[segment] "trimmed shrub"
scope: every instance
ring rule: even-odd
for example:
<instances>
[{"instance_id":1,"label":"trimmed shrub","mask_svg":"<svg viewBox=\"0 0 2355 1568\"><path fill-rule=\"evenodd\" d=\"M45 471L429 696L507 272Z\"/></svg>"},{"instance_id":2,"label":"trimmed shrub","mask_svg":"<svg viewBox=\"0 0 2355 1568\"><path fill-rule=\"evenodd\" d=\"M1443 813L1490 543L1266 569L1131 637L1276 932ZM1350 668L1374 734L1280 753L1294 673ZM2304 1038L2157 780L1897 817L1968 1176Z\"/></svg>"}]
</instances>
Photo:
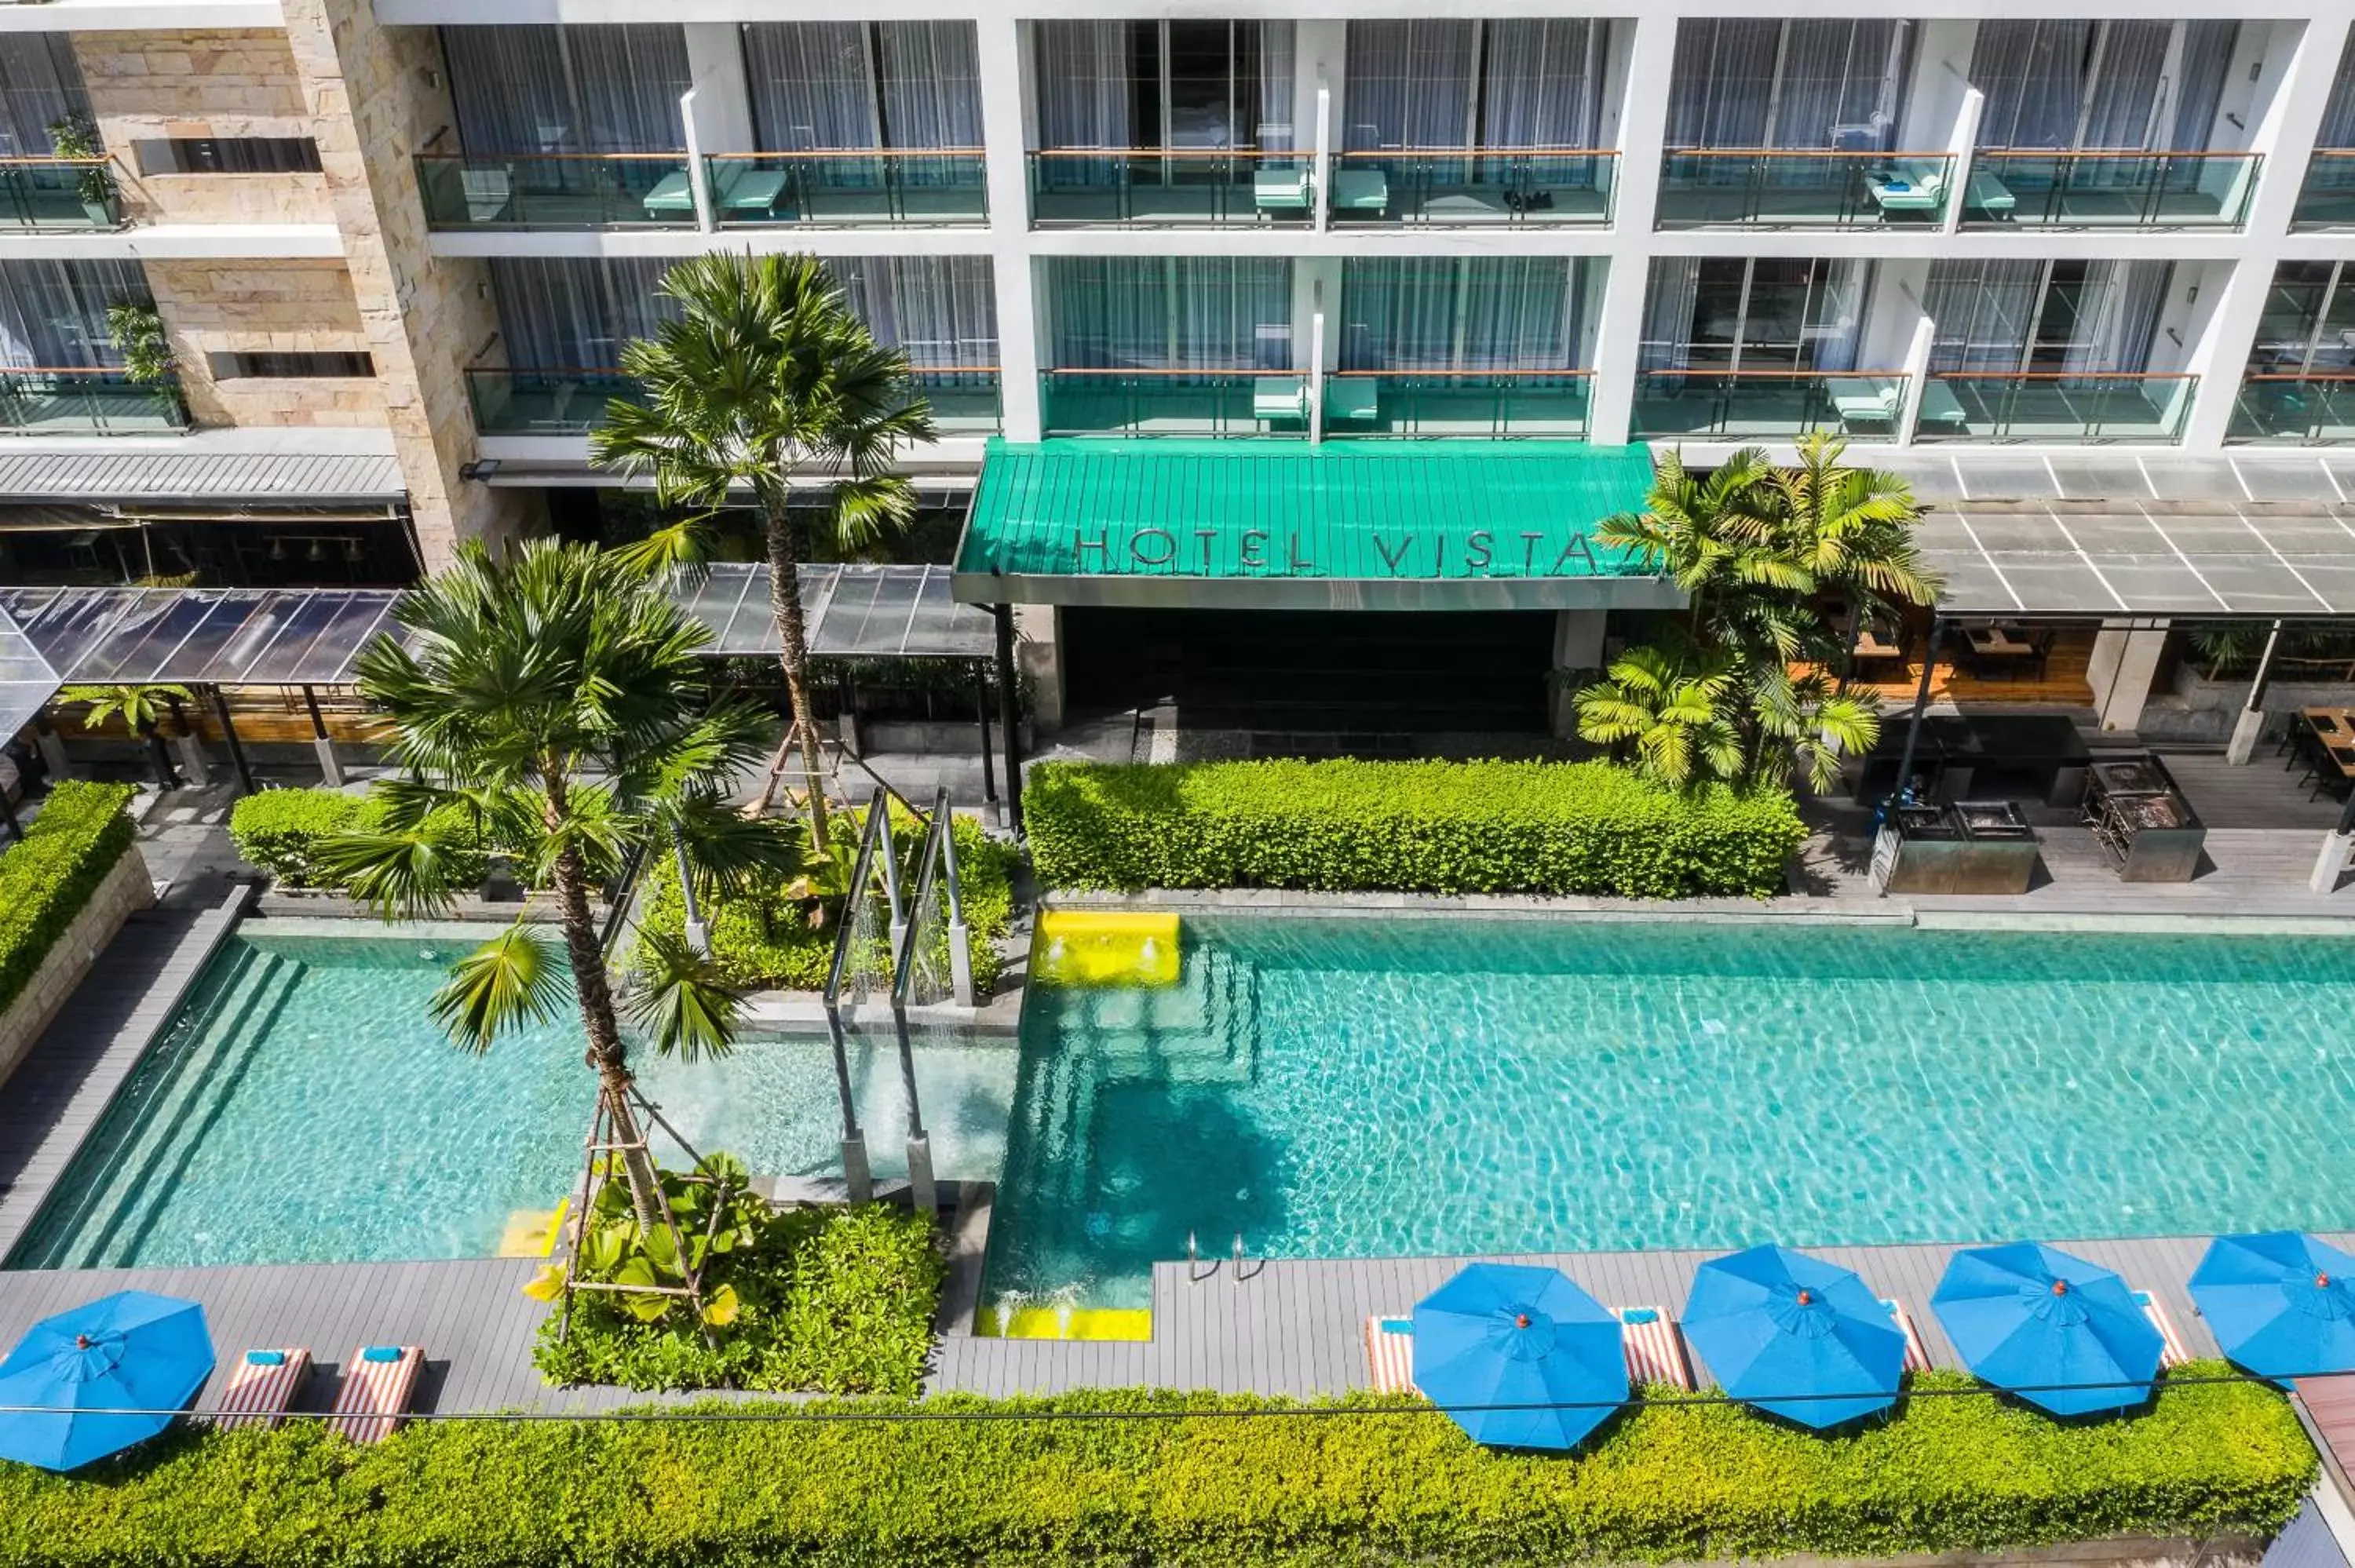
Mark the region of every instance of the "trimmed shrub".
<instances>
[{"instance_id":1,"label":"trimmed shrub","mask_svg":"<svg viewBox=\"0 0 2355 1568\"><path fill-rule=\"evenodd\" d=\"M928 1216L876 1204L850 1210L806 1208L779 1213L763 1228L751 1254L725 1258L724 1278L741 1303L736 1320L715 1330L720 1348L715 1352L684 1311L655 1324L635 1320L613 1293L583 1291L574 1295L569 1330L559 1340L557 1313L542 1322L534 1352L534 1362L553 1383L617 1384L636 1389L694 1389L729 1386L768 1391L916 1394L932 1343L932 1323L945 1270Z\"/></svg>"},{"instance_id":2,"label":"trimmed shrub","mask_svg":"<svg viewBox=\"0 0 2355 1568\"><path fill-rule=\"evenodd\" d=\"M709 926L712 956L728 983L747 990L819 991L825 985L837 936L833 921L842 903L837 887L811 895L781 883L736 899L707 899L702 912ZM996 944L1010 930L1013 914L1013 874L1020 854L1010 843L990 837L970 818L957 818L953 825L964 913L971 935L975 988L985 995L992 990L1004 964ZM685 916L674 857L665 856L648 868L646 894L638 916L642 928L683 935ZM865 813L852 810L834 817L834 832L846 854L861 832ZM895 842L910 857L921 841L913 818L894 814ZM814 925L809 916L812 905L825 908L826 920ZM849 868L846 860L840 876L846 881Z\"/></svg>"},{"instance_id":3,"label":"trimmed shrub","mask_svg":"<svg viewBox=\"0 0 2355 1568\"><path fill-rule=\"evenodd\" d=\"M1046 887L1127 889L1248 886L1311 890L1575 895L1668 898L1700 895L1766 895L1783 891L1785 866L1806 832L1787 792L1710 786L1683 794L1667 791L1609 762L1389 762L1338 760L1116 766L1043 762L1028 771L1024 804L1034 867Z\"/></svg>"},{"instance_id":4,"label":"trimmed shrub","mask_svg":"<svg viewBox=\"0 0 2355 1568\"><path fill-rule=\"evenodd\" d=\"M374 830L382 824L386 809L378 798L322 788L267 789L240 798L232 810L228 829L244 860L270 873L282 886L341 891L343 884L321 871L313 859L319 842L339 833ZM436 807L425 819L425 830L450 856L453 880L460 887L479 884L488 870L490 849L466 806L455 804ZM520 856L528 853L528 846L501 846Z\"/></svg>"},{"instance_id":5,"label":"trimmed shrub","mask_svg":"<svg viewBox=\"0 0 2355 1568\"><path fill-rule=\"evenodd\" d=\"M1012 1403L947 1397L923 1403L926 1414L1221 1412L1220 1419L931 1420L909 1423L461 1423L420 1425L363 1449L302 1422L276 1432L178 1432L76 1478L0 1466L0 1568L465 1565L469 1568L1106 1568L1113 1564L1316 1568L1414 1563L1434 1568L1550 1568L1571 1563L1996 1550L2125 1534L2169 1536L2276 1529L2296 1511L2317 1461L2283 1395L2255 1383L2164 1385L2151 1411L2131 1419L2065 1425L1993 1395L1912 1399L1891 1422L1826 1438L1726 1405L1645 1408L1616 1420L1578 1457L1484 1451L1439 1413L1252 1416L1291 1407L1245 1397L1117 1391ZM1967 1377L1926 1373L1917 1388L1968 1388ZM808 1405L804 1411L909 1410L911 1405Z\"/></svg>"},{"instance_id":6,"label":"trimmed shrub","mask_svg":"<svg viewBox=\"0 0 2355 1568\"><path fill-rule=\"evenodd\" d=\"M55 788L20 841L0 853L0 1012L16 1002L52 948L87 904L136 834L136 826L123 810L135 792L132 786L67 779Z\"/></svg>"}]
</instances>

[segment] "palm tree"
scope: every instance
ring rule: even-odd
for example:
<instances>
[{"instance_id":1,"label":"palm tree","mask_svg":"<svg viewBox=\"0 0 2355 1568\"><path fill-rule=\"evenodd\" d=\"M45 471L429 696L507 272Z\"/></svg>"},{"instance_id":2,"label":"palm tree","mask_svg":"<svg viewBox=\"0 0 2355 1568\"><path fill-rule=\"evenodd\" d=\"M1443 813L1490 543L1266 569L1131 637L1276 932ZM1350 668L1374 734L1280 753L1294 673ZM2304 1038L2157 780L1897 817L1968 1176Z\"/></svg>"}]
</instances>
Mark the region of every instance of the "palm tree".
<instances>
[{"instance_id":1,"label":"palm tree","mask_svg":"<svg viewBox=\"0 0 2355 1568\"><path fill-rule=\"evenodd\" d=\"M427 812L446 802L464 801L502 842L528 845L535 883L553 887L571 987L635 1215L648 1236L663 1222L659 1185L634 1105L634 1082L590 893L600 874L632 853L667 853L677 843L694 870L717 888L743 888L762 875L789 875L805 863L797 824L747 819L726 805L726 780L760 754L766 716L747 705L707 705L698 651L709 635L642 572L591 547L538 539L494 559L478 543L462 546L456 563L404 598L395 612L405 637L378 639L357 661L358 688L395 726L392 757L407 776L376 786L387 807L382 830L342 834L323 845L321 860L388 917L446 911L454 888L447 856L423 827ZM482 1053L506 1029L558 1013L565 987L545 941L523 922L458 960L432 1008L458 1045ZM623 1004L661 1053L692 1057L725 1053L731 1042L735 1000L707 960L676 939L641 938L637 987Z\"/></svg>"},{"instance_id":2,"label":"palm tree","mask_svg":"<svg viewBox=\"0 0 2355 1568\"><path fill-rule=\"evenodd\" d=\"M180 716L180 704L195 700L186 687L175 684L69 685L59 694L62 700L92 705L84 720L84 728L95 730L117 716L146 745L160 789L169 791L179 783L161 735L161 726L165 715Z\"/></svg>"},{"instance_id":3,"label":"palm tree","mask_svg":"<svg viewBox=\"0 0 2355 1568\"><path fill-rule=\"evenodd\" d=\"M701 555L702 524L734 492L750 491L762 517L783 672L801 750L812 835L820 853L827 848L827 821L797 568L807 554L802 511L790 504L794 482L817 480L825 489L824 531L843 547L864 544L912 515L913 492L889 466L900 444L932 438L929 407L911 385L909 362L900 350L880 345L846 302L837 283L815 258L713 254L671 268L659 288L682 312L622 352L623 370L645 388L644 403L614 400L591 440L593 461L623 472L651 474L661 505L701 509L701 515L662 531L637 552L646 562L690 562Z\"/></svg>"},{"instance_id":4,"label":"palm tree","mask_svg":"<svg viewBox=\"0 0 2355 1568\"><path fill-rule=\"evenodd\" d=\"M1922 512L1906 482L1891 472L1842 466L1846 441L1817 429L1801 440L1796 466L1774 471L1770 481L1779 499L1790 557L1820 586L1838 586L1852 595L1853 627L1886 617L1900 605L1925 606L1934 602L1941 585L1923 561L1914 543L1913 529Z\"/></svg>"},{"instance_id":5,"label":"palm tree","mask_svg":"<svg viewBox=\"0 0 2355 1568\"><path fill-rule=\"evenodd\" d=\"M1689 646L1660 648L1644 646L1628 649L1606 669L1604 680L1586 686L1574 696L1580 736L1593 743L1630 750L1636 772L1673 790L1708 780L1737 780L1742 774L1746 755L1729 709L1739 693L1740 681L1727 659L1703 655Z\"/></svg>"}]
</instances>

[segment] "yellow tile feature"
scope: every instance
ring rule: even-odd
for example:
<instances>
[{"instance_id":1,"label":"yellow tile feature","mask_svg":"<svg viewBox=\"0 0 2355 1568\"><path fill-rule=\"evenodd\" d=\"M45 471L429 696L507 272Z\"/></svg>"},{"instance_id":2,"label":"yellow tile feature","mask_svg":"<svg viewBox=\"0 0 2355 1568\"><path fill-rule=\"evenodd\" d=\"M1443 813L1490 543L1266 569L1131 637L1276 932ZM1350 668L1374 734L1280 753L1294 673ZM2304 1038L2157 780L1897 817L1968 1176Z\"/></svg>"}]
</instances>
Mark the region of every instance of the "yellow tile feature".
<instances>
[{"instance_id":1,"label":"yellow tile feature","mask_svg":"<svg viewBox=\"0 0 2355 1568\"><path fill-rule=\"evenodd\" d=\"M1039 915L1032 949L1033 977L1061 985L1166 987L1178 984L1180 966L1180 919L1177 913L1116 910L1056 909Z\"/></svg>"}]
</instances>

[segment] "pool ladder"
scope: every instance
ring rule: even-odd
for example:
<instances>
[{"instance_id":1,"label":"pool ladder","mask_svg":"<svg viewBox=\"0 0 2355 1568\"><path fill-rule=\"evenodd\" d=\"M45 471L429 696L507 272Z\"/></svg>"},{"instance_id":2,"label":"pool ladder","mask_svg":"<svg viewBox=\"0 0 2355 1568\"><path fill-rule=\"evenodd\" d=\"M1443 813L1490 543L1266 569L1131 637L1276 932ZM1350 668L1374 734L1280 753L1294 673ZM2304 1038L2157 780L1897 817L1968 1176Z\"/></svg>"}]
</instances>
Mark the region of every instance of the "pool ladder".
<instances>
[{"instance_id":1,"label":"pool ladder","mask_svg":"<svg viewBox=\"0 0 2355 1568\"><path fill-rule=\"evenodd\" d=\"M1236 1232L1233 1237L1231 1252L1232 1278L1238 1284L1257 1275L1268 1262L1265 1257L1251 1258L1246 1251L1241 1232ZM1207 1270L1203 1268L1197 1234L1189 1230L1186 1244L1186 1258L1188 1267L1188 1283L1199 1283L1219 1272L1220 1265L1213 1261Z\"/></svg>"}]
</instances>

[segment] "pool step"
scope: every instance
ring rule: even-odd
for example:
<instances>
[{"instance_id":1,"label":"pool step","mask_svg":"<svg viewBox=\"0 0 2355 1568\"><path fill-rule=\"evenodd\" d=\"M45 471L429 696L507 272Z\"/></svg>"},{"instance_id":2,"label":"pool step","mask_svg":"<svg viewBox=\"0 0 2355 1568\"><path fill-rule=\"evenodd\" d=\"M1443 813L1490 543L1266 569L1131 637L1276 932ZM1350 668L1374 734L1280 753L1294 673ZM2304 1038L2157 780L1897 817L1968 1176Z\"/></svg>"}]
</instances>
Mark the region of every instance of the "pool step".
<instances>
[{"instance_id":1,"label":"pool step","mask_svg":"<svg viewBox=\"0 0 2355 1568\"><path fill-rule=\"evenodd\" d=\"M179 1165L201 1140L201 1128L236 1083L271 1021L293 990L304 969L299 961L240 944L224 953L231 967L191 1001L193 1022L172 1030L152 1049L79 1155L19 1257L23 1266L112 1267L132 1255L177 1178Z\"/></svg>"}]
</instances>

